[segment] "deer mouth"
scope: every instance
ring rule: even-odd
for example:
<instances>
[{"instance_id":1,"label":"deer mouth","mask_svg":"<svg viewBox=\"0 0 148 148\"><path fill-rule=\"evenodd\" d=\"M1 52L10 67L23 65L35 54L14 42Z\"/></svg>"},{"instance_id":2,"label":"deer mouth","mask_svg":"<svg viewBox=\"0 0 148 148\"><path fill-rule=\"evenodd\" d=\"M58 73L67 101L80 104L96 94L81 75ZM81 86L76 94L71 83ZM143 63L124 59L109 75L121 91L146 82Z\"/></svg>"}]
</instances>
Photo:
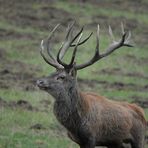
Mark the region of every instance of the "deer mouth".
<instances>
[{"instance_id":1,"label":"deer mouth","mask_svg":"<svg viewBox=\"0 0 148 148\"><path fill-rule=\"evenodd\" d=\"M43 85L41 86L42 85L38 86L40 90L47 91L49 91L53 89L49 86L44 85L43 87Z\"/></svg>"},{"instance_id":2,"label":"deer mouth","mask_svg":"<svg viewBox=\"0 0 148 148\"><path fill-rule=\"evenodd\" d=\"M42 90L46 90L51 88L47 85L45 84L44 83L44 82L40 80L37 80L36 85L37 83L37 86Z\"/></svg>"},{"instance_id":3,"label":"deer mouth","mask_svg":"<svg viewBox=\"0 0 148 148\"><path fill-rule=\"evenodd\" d=\"M38 86L41 90L45 90L50 89L46 86Z\"/></svg>"},{"instance_id":4,"label":"deer mouth","mask_svg":"<svg viewBox=\"0 0 148 148\"><path fill-rule=\"evenodd\" d=\"M48 90L52 88L46 85L36 85L42 90Z\"/></svg>"}]
</instances>

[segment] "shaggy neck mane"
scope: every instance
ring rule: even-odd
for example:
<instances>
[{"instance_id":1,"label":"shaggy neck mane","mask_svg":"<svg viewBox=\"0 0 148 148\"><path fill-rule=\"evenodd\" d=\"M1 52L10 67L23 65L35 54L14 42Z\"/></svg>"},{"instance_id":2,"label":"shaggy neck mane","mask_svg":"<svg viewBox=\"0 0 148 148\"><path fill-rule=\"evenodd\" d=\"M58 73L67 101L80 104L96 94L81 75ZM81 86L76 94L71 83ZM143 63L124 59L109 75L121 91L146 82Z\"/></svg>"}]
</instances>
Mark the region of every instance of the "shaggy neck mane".
<instances>
[{"instance_id":1,"label":"shaggy neck mane","mask_svg":"<svg viewBox=\"0 0 148 148\"><path fill-rule=\"evenodd\" d=\"M56 99L54 106L54 112L56 116L60 123L64 126L69 130L73 132L74 130L76 133L76 126L79 127L77 126L81 123L81 119L82 109L83 111L82 103L84 106L84 101L82 97L81 98L81 94L77 89L77 87L72 87L74 88L69 89L68 95L64 95L66 94L63 92L61 94L58 99Z\"/></svg>"}]
</instances>

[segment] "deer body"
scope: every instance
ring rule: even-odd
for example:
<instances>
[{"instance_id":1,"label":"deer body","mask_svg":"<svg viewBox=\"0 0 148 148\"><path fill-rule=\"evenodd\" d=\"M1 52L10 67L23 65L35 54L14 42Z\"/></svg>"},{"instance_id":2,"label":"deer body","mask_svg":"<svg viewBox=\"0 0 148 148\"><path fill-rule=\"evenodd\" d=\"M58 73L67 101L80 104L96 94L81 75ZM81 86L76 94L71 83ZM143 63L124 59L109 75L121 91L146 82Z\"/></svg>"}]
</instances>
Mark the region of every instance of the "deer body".
<instances>
[{"instance_id":1,"label":"deer body","mask_svg":"<svg viewBox=\"0 0 148 148\"><path fill-rule=\"evenodd\" d=\"M122 27L123 34L122 39L118 42L114 42L108 48L106 53L100 55L98 48L99 48L99 26L97 33L97 42L96 51L94 57L88 62L84 64L80 65L76 65L74 61L77 47L87 41L91 35L87 38L81 42L80 41L82 35L83 27L81 31L71 40L73 24L68 30L65 41L60 49L56 59L51 53L50 47L51 46L47 45L47 49L48 53L52 60L50 62L44 55L42 51L44 47L42 40L41 47L41 54L45 61L57 69L56 72L47 77L42 78L37 81L39 88L46 91L52 95L55 99L54 108L54 113L60 123L66 128L68 132L68 136L82 148L93 148L96 146L106 146L109 148L124 148L124 144L127 143L131 144L132 148L144 148L144 141L146 126L146 122L142 108L134 104L130 104L126 102L121 102L113 101L101 96L99 96L93 93L89 93L81 92L78 87L77 82L76 75L76 71L91 65L100 59L108 55L114 51L122 46L132 46L128 44L130 36L130 33L126 40L125 37L126 35ZM61 60L67 50L69 46L75 46L70 64L66 64L63 62ZM72 44L78 36L79 38L76 44ZM57 25L53 30L51 34L53 34L57 27ZM112 31L110 27L109 31L112 36ZM51 36L49 36L48 41L48 45L50 40Z\"/></svg>"},{"instance_id":2,"label":"deer body","mask_svg":"<svg viewBox=\"0 0 148 148\"><path fill-rule=\"evenodd\" d=\"M117 102L109 100L101 96L91 93L80 93L76 95L69 96L68 102L64 101L55 101L54 112L59 122L68 130L68 134L71 139L77 143L85 147L85 145L109 146L111 145L115 146L116 145L122 146L122 143L127 141L128 142L137 141L139 137L142 137L141 141L144 141L144 136L145 131L146 123L142 109L134 104L129 104L125 102ZM134 130L138 127L138 131Z\"/></svg>"}]
</instances>

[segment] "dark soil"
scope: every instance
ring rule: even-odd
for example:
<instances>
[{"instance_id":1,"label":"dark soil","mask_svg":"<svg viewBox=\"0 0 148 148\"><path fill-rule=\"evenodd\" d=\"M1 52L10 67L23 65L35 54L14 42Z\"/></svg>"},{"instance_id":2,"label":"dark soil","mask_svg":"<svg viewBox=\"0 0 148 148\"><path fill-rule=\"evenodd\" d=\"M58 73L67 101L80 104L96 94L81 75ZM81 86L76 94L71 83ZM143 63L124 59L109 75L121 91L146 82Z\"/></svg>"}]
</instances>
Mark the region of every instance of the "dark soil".
<instances>
[{"instance_id":1,"label":"dark soil","mask_svg":"<svg viewBox=\"0 0 148 148\"><path fill-rule=\"evenodd\" d=\"M31 126L30 129L34 129L41 130L46 129L42 124L38 123L36 124Z\"/></svg>"},{"instance_id":2,"label":"dark soil","mask_svg":"<svg viewBox=\"0 0 148 148\"><path fill-rule=\"evenodd\" d=\"M136 96L134 96L132 97L134 101L132 102L135 103L142 107L143 108L148 108L148 98L143 98Z\"/></svg>"},{"instance_id":3,"label":"dark soil","mask_svg":"<svg viewBox=\"0 0 148 148\"><path fill-rule=\"evenodd\" d=\"M122 71L120 70L122 69L116 68L112 69L108 68L107 69L103 69L99 72L97 73L102 74L115 75L124 76L133 77L145 79L148 79L148 76L146 76L141 73L135 72L136 73L128 72L130 73L125 73Z\"/></svg>"},{"instance_id":4,"label":"dark soil","mask_svg":"<svg viewBox=\"0 0 148 148\"><path fill-rule=\"evenodd\" d=\"M14 31L15 30L10 30L6 29L8 30L0 28L0 38L1 40L5 40L12 39L10 40L17 39L33 39L33 35L31 34L25 34L27 33L23 34L19 33Z\"/></svg>"},{"instance_id":5,"label":"dark soil","mask_svg":"<svg viewBox=\"0 0 148 148\"><path fill-rule=\"evenodd\" d=\"M11 101L6 101L0 97L0 108L3 107L7 107L12 109L16 109L17 108L26 110L31 111L38 111L38 109L32 106L29 102L25 100Z\"/></svg>"},{"instance_id":6,"label":"dark soil","mask_svg":"<svg viewBox=\"0 0 148 148\"><path fill-rule=\"evenodd\" d=\"M97 85L101 85L101 87L105 88L103 89L114 90L126 90L139 91L143 91L147 92L148 90L148 85L140 86L141 85L131 84L133 83L126 84L122 82L116 82L110 83L107 81L100 81L92 80L81 79L77 80L80 82L80 85L82 88L86 86L91 87L96 87Z\"/></svg>"},{"instance_id":7,"label":"dark soil","mask_svg":"<svg viewBox=\"0 0 148 148\"><path fill-rule=\"evenodd\" d=\"M51 101L49 100L41 100L40 103L41 104L45 107L43 108L47 108L51 105Z\"/></svg>"},{"instance_id":8,"label":"dark soil","mask_svg":"<svg viewBox=\"0 0 148 148\"><path fill-rule=\"evenodd\" d=\"M18 89L22 89L28 91L28 90L32 91L36 89L36 85L35 87L37 77L35 73L40 71L40 69L34 67L23 63L18 61L14 61L12 62L7 62L7 65L3 66L3 67L0 71L0 88L4 88L8 89L9 88L16 87ZM13 70L16 69L17 71Z\"/></svg>"},{"instance_id":9,"label":"dark soil","mask_svg":"<svg viewBox=\"0 0 148 148\"><path fill-rule=\"evenodd\" d=\"M45 0L41 1L42 0L37 0L36 2L32 0L27 3L23 0L21 0L21 4L16 0L9 1L1 0L0 3L0 13L2 14L0 17L2 19L4 19L11 24L24 28L29 27L29 26L40 30L49 30L49 25L52 29L57 23L61 23L64 28L68 26L66 25L71 21L75 19L80 18L81 17L60 9L56 8L52 6L53 2L53 1L49 0L49 1ZM133 38L138 46L139 44L143 45L147 43L148 34L147 29L148 31L148 27L147 25L140 22L140 20L138 21L134 19L127 19L123 17L115 17L103 16L99 14L95 16L92 16L92 20L90 24L85 24L92 28L95 29L98 23L102 26L106 26L110 24L114 30L119 31L120 26L121 22L124 22L125 26L125 28L132 31L134 33L139 35L137 36L132 36L132 40ZM97 5L98 9L104 7L102 8L106 9L110 7L117 9L123 10L130 9L127 11L134 11L142 13L143 12L147 11L147 9L148 3L137 1L131 2L133 1L129 1L125 0L127 1L114 1L111 3L109 3L105 1L87 1L87 3L89 3ZM33 38L37 36L36 34L32 35L33 34L23 34L17 33L12 30L5 30L0 28L0 33L1 37L0 38L9 39L9 38L13 39L13 36L17 38L21 37L22 38ZM33 9L32 4L34 4L38 5L38 8L34 8ZM135 33L134 30L139 30L138 33ZM138 6L141 5L141 7ZM83 18L83 15L81 14Z\"/></svg>"},{"instance_id":10,"label":"dark soil","mask_svg":"<svg viewBox=\"0 0 148 148\"><path fill-rule=\"evenodd\" d=\"M30 26L30 27L37 28L41 30L49 30L49 25L53 28L54 25L58 23L66 24L67 26L67 22L68 22L74 18L75 17L71 14L63 10L52 7L52 3L50 0L48 1L42 0L44 1L33 1L33 0L26 3L26 1L22 1L21 3L17 2L14 0L5 2L4 0L1 0L0 5L0 13L4 15L1 15L0 18L3 19L8 20L6 21L11 23L9 24L13 24L17 26L21 26L23 28ZM44 4L46 5L42 5L38 8L36 9L32 7L32 4L40 5L40 4ZM41 14L43 15L40 15Z\"/></svg>"},{"instance_id":11,"label":"dark soil","mask_svg":"<svg viewBox=\"0 0 148 148\"><path fill-rule=\"evenodd\" d=\"M6 53L4 49L0 48L0 61L3 61L6 56Z\"/></svg>"},{"instance_id":12,"label":"dark soil","mask_svg":"<svg viewBox=\"0 0 148 148\"><path fill-rule=\"evenodd\" d=\"M135 1L129 0L117 0L119 1L115 0L112 0L110 4L108 0L98 0L100 1L94 0L69 0L72 2L77 2L81 3L85 8L85 4L89 3L95 5L97 5L99 9L99 7L103 8L102 7L105 9L112 7L112 8L117 10L132 11L140 13L147 12L148 4L146 1L138 0L133 0Z\"/></svg>"}]
</instances>

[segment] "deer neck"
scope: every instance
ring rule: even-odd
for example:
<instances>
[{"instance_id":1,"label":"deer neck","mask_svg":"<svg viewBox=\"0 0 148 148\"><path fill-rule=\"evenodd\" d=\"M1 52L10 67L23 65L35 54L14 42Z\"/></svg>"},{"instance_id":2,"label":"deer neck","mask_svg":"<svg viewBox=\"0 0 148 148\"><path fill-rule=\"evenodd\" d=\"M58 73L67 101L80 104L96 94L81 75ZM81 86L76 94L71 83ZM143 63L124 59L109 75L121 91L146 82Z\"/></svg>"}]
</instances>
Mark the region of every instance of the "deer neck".
<instances>
[{"instance_id":1,"label":"deer neck","mask_svg":"<svg viewBox=\"0 0 148 148\"><path fill-rule=\"evenodd\" d=\"M63 94L65 93L64 92L60 94L58 99L56 99L54 106L54 112L57 118L61 124L63 124L67 129L72 130L76 130L71 128L76 126L73 125L77 125L80 124L81 120L81 113L80 108L81 104L82 100L81 102L81 97L79 92L76 86L75 88L73 88L69 89L68 93Z\"/></svg>"}]
</instances>

